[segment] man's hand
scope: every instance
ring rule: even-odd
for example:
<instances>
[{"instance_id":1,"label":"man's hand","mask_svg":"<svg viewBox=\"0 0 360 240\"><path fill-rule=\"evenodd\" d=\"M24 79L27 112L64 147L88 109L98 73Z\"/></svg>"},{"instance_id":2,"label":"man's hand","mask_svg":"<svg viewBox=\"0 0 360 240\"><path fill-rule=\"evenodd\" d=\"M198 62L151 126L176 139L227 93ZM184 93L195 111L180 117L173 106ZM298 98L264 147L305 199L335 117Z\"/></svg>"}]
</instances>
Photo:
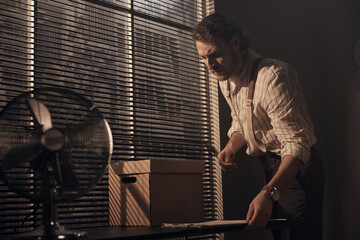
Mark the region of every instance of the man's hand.
<instances>
[{"instance_id":1,"label":"man's hand","mask_svg":"<svg viewBox=\"0 0 360 240\"><path fill-rule=\"evenodd\" d=\"M267 225L269 219L271 218L273 206L273 201L265 190L262 190L253 200L250 205L249 208L246 219L246 221L248 225L245 230L250 231L262 229Z\"/></svg>"},{"instance_id":2,"label":"man's hand","mask_svg":"<svg viewBox=\"0 0 360 240\"><path fill-rule=\"evenodd\" d=\"M218 156L219 162L222 167L223 171L227 173L236 170L238 166L237 163L234 163L234 159L236 154L236 151L232 148L228 146L227 146L220 152Z\"/></svg>"},{"instance_id":3,"label":"man's hand","mask_svg":"<svg viewBox=\"0 0 360 240\"><path fill-rule=\"evenodd\" d=\"M219 163L222 167L223 171L227 173L233 171L238 168L238 167L237 163L234 163L235 156L238 151L244 146L245 142L244 138L242 136L239 132L234 132L231 136L226 146L218 155Z\"/></svg>"},{"instance_id":4,"label":"man's hand","mask_svg":"<svg viewBox=\"0 0 360 240\"><path fill-rule=\"evenodd\" d=\"M272 214L273 205L273 201L266 190L261 190L259 194L254 198L249 207L246 219L248 226L245 230L257 230L265 227L268 221ZM304 165L304 163L296 158L289 155L283 157L279 168L273 177L269 182L268 185L275 186L280 192L286 188L286 187Z\"/></svg>"}]
</instances>

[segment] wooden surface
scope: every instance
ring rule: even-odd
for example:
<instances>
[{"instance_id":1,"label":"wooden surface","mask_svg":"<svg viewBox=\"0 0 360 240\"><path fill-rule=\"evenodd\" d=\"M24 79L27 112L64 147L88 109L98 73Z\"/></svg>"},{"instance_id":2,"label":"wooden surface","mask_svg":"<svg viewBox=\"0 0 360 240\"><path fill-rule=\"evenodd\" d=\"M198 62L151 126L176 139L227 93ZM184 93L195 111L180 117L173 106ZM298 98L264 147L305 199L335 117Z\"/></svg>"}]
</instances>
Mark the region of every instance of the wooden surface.
<instances>
[{"instance_id":1,"label":"wooden surface","mask_svg":"<svg viewBox=\"0 0 360 240\"><path fill-rule=\"evenodd\" d=\"M80 232L87 232L87 240L123 240L146 239L167 239L181 237L185 237L209 234L216 233L221 233L231 231L241 231L246 227L246 223L242 223L236 224L230 223L232 224L215 225L211 226L191 227L193 226L185 227L173 227L169 228L159 227L108 227L94 228L74 230ZM286 229L287 225L286 220L282 219L270 219L266 229ZM12 239L17 238L17 234L12 235L0 236L1 240L8 240Z\"/></svg>"}]
</instances>

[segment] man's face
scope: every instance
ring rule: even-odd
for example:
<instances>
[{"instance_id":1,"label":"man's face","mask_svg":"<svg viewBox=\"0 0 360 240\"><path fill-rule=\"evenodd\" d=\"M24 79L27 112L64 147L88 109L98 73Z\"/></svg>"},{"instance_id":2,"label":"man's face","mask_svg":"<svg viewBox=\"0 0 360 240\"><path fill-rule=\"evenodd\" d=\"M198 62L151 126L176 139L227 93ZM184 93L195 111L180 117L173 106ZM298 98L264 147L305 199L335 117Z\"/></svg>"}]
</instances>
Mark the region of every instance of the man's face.
<instances>
[{"instance_id":1,"label":"man's face","mask_svg":"<svg viewBox=\"0 0 360 240\"><path fill-rule=\"evenodd\" d=\"M240 55L235 52L237 48L232 45L232 43L228 43L221 39L217 39L212 43L203 42L199 41L196 41L196 44L199 55L203 60L208 69L214 74L219 81L223 81L235 75L236 71L242 63L239 59L241 58Z\"/></svg>"}]
</instances>

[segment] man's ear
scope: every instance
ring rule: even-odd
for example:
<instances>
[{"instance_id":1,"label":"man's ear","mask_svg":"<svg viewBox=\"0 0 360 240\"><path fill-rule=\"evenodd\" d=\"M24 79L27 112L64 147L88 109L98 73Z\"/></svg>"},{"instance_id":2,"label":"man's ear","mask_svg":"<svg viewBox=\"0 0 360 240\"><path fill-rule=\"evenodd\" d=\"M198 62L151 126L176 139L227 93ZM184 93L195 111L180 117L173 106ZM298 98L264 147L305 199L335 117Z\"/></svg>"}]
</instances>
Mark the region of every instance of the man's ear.
<instances>
[{"instance_id":1,"label":"man's ear","mask_svg":"<svg viewBox=\"0 0 360 240\"><path fill-rule=\"evenodd\" d=\"M231 40L231 42L230 42L232 47L234 51L241 51L240 40L238 35L234 35Z\"/></svg>"}]
</instances>

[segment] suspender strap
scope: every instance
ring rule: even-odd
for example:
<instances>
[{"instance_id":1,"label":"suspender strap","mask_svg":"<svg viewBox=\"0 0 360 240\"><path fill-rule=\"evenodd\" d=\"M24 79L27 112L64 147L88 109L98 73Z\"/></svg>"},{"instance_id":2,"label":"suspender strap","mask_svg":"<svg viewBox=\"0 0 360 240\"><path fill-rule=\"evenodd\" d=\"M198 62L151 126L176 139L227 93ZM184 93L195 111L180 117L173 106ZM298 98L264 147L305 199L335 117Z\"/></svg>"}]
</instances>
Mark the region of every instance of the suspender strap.
<instances>
[{"instance_id":1,"label":"suspender strap","mask_svg":"<svg viewBox=\"0 0 360 240\"><path fill-rule=\"evenodd\" d=\"M259 58L258 58L254 61L250 76L250 80L248 90L248 99L251 100L253 99L254 90L255 84L255 82L257 78L258 71L258 67L261 61L267 58L265 57L261 57Z\"/></svg>"},{"instance_id":2,"label":"suspender strap","mask_svg":"<svg viewBox=\"0 0 360 240\"><path fill-rule=\"evenodd\" d=\"M248 87L248 98L246 104L246 113L247 129L249 138L252 145L256 148L265 153L266 152L266 148L264 144L256 141L253 130L252 112L253 104L253 98L254 92L255 82L257 78L258 70L258 66L261 61L267 57L262 57L255 60L251 71L250 80Z\"/></svg>"}]
</instances>

